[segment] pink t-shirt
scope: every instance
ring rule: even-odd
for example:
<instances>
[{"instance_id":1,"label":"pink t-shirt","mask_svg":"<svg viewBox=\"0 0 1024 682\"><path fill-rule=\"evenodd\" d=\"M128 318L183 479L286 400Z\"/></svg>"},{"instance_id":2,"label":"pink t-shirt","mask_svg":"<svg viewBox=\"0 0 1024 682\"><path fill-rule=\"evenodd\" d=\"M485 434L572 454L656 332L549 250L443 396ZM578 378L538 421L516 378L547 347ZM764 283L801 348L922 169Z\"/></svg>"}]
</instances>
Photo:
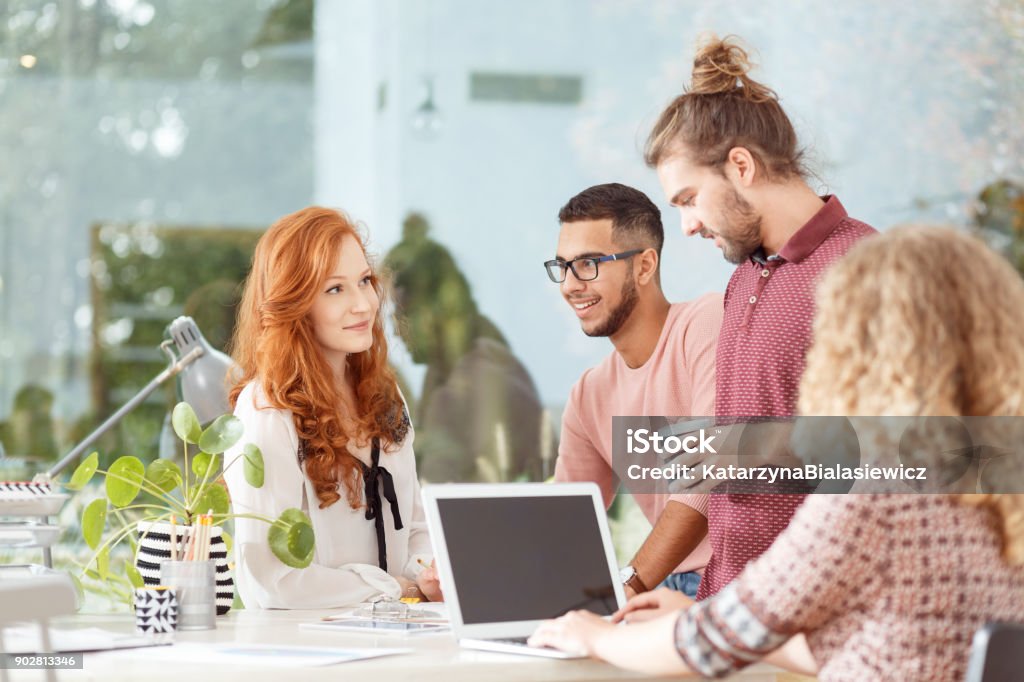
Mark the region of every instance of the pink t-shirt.
<instances>
[{"instance_id":1,"label":"pink t-shirt","mask_svg":"<svg viewBox=\"0 0 1024 682\"><path fill-rule=\"evenodd\" d=\"M561 436L555 474L556 481L593 481L600 487L606 506L611 504L619 482L612 466L613 416L707 416L715 414L715 359L717 339L723 313L722 295L707 294L692 301L672 304L654 352L645 364L637 368L628 367L618 352L613 352L597 366L586 371L573 388L563 414ZM671 495L667 494L635 494L636 501L650 523L655 524L669 499L686 504L706 515L708 495ZM706 538L677 568L675 572L702 571L710 557L710 547Z\"/></svg>"}]
</instances>

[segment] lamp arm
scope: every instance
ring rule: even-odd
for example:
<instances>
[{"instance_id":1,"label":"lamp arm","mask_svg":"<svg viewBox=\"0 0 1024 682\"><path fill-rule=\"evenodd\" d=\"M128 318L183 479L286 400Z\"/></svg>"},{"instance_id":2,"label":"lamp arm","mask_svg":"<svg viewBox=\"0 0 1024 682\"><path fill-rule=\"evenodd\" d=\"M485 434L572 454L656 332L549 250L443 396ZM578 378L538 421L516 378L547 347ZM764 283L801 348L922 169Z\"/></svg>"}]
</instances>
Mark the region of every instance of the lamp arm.
<instances>
[{"instance_id":1,"label":"lamp arm","mask_svg":"<svg viewBox=\"0 0 1024 682\"><path fill-rule=\"evenodd\" d=\"M180 358L175 358L165 341L160 348L170 357L171 362L162 372L155 377L133 397L123 405L46 472L35 477L36 482L49 482L71 463L84 453L94 442L127 414L141 403L166 380L175 376L185 368L203 355L205 351L201 346L196 346Z\"/></svg>"}]
</instances>

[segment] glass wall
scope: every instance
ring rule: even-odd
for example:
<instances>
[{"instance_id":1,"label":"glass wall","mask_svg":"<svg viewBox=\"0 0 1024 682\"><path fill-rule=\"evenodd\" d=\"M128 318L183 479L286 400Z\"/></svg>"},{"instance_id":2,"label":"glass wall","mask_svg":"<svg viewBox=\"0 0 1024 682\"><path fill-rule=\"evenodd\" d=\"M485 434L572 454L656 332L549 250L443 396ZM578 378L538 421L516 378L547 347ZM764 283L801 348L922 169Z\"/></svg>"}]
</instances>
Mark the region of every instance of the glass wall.
<instances>
[{"instance_id":1,"label":"glass wall","mask_svg":"<svg viewBox=\"0 0 1024 682\"><path fill-rule=\"evenodd\" d=\"M685 240L639 150L653 119L688 79L694 43L704 31L742 36L763 66L754 75L776 89L806 144L820 191L838 194L852 215L882 229L904 222L944 222L980 230L1019 257L1024 220L1024 4L1017 0L940 0L925 5L876 1L835 3L602 0L479 3L471 0L50 0L0 1L0 439L9 457L1 478L27 476L55 459L155 375L165 363L157 347L168 320L190 313L215 345L225 343L254 240L275 218L314 202L342 208L367 227L376 256L391 268L403 319L392 331L392 350L417 422L420 469L425 480L541 480L552 473L562 404L576 378L612 350L607 340L587 338L540 265L555 251L558 209L571 195L592 184L617 180L645 190L665 211L664 287L673 301L724 288L731 269L708 241ZM170 385L129 416L98 448L106 459L128 453L152 459L174 391Z\"/></svg>"},{"instance_id":2,"label":"glass wall","mask_svg":"<svg viewBox=\"0 0 1024 682\"><path fill-rule=\"evenodd\" d=\"M2 4L0 71L0 287L0 436L9 455L49 459L65 449L140 388L166 364L157 347L167 322L183 312L202 318L231 296L231 286L245 274L254 239L275 217L311 201L314 170L313 3L209 3L198 0L33 2L16 0ZM157 395L100 448L143 452L152 446L170 393ZM226 332L218 327L207 332L223 342Z\"/></svg>"}]
</instances>

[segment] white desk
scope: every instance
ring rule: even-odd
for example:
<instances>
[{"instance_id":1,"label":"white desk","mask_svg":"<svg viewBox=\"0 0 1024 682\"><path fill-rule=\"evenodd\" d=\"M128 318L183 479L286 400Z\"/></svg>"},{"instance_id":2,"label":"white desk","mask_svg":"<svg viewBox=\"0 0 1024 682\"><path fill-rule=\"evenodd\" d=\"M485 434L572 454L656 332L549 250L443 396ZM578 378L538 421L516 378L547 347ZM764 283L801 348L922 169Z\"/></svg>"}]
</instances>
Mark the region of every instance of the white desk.
<instances>
[{"instance_id":1,"label":"white desk","mask_svg":"<svg viewBox=\"0 0 1024 682\"><path fill-rule=\"evenodd\" d=\"M299 628L299 623L317 621L327 611L276 611L240 610L217 619L217 629L212 631L176 633L176 641L317 646L343 648L411 648L413 653L323 667L306 667L293 669L269 668L208 667L184 660L172 663L147 661L145 649L138 649L129 657L124 654L85 654L84 670L61 670L57 672L60 681L89 680L147 682L227 682L237 680L247 682L313 682L317 680L359 679L371 682L476 682L594 680L633 680L652 679L591 660L568 661L467 650L459 648L450 633L408 636L332 632ZM53 627L99 627L126 633L134 630L134 618L129 615L80 615L52 620ZM756 665L731 678L745 682L775 682L798 679L771 666ZM12 681L43 680L42 671L12 671Z\"/></svg>"}]
</instances>

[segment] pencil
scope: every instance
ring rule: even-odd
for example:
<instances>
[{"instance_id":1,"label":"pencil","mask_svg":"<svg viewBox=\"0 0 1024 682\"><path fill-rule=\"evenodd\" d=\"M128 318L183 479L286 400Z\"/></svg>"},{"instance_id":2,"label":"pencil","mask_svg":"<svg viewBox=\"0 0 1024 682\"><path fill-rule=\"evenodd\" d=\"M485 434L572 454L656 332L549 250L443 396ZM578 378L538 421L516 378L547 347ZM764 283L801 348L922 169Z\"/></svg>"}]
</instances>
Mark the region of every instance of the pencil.
<instances>
[{"instance_id":1,"label":"pencil","mask_svg":"<svg viewBox=\"0 0 1024 682\"><path fill-rule=\"evenodd\" d=\"M190 531L188 549L185 558L186 561L195 561L196 557L195 554L197 548L197 544L199 531L199 519L198 516L193 518L193 523L189 528Z\"/></svg>"},{"instance_id":2,"label":"pencil","mask_svg":"<svg viewBox=\"0 0 1024 682\"><path fill-rule=\"evenodd\" d=\"M213 510L209 508L206 518L206 529L204 539L204 560L210 560L210 550L212 537L213 515Z\"/></svg>"},{"instance_id":3,"label":"pencil","mask_svg":"<svg viewBox=\"0 0 1024 682\"><path fill-rule=\"evenodd\" d=\"M176 516L172 514L170 518L170 526L171 530L170 537L170 560L175 562L177 553L176 550L177 541L176 528Z\"/></svg>"},{"instance_id":4,"label":"pencil","mask_svg":"<svg viewBox=\"0 0 1024 682\"><path fill-rule=\"evenodd\" d=\"M204 518L203 527L203 536L202 551L200 561L209 561L211 535L212 531L212 516L207 514Z\"/></svg>"},{"instance_id":5,"label":"pencil","mask_svg":"<svg viewBox=\"0 0 1024 682\"><path fill-rule=\"evenodd\" d=\"M205 515L201 514L197 521L197 537L194 560L197 561L204 561L202 553L205 544L206 522Z\"/></svg>"}]
</instances>

